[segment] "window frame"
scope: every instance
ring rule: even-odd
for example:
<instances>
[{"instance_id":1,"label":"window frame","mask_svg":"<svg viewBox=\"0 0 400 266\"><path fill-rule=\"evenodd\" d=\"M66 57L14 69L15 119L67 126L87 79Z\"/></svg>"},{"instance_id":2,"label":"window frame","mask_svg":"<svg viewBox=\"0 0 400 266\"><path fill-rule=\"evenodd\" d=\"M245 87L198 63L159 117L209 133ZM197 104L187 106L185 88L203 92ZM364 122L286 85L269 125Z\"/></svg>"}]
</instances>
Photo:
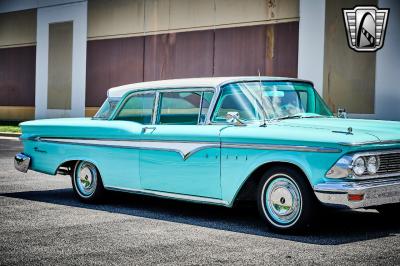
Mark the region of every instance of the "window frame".
<instances>
[{"instance_id":1,"label":"window frame","mask_svg":"<svg viewBox=\"0 0 400 266\"><path fill-rule=\"evenodd\" d=\"M167 124L159 124L159 120L161 112L161 104L162 98L160 94L164 93L173 92L188 92L201 93L199 110L198 115L197 124L195 125L202 125L206 124L210 114L210 108L212 105L214 101L216 96L216 92L215 88L206 88L202 87L198 88L194 87L190 87L188 88L183 88L169 89L157 90L156 100L157 104L156 109L158 109L153 112L157 114L154 118L153 125L169 125ZM208 109L204 122L200 123L201 113L202 113L203 103L204 92L212 92L213 96ZM178 125L180 124L176 124L174 125Z\"/></svg>"},{"instance_id":2,"label":"window frame","mask_svg":"<svg viewBox=\"0 0 400 266\"><path fill-rule=\"evenodd\" d=\"M218 95L214 95L212 103L210 106L210 109L208 115L208 124L213 125L229 125L229 122L218 122L212 121L215 111L219 101L221 100L221 96L223 92L223 87L230 84L240 83L255 82L283 82L302 83L309 84L313 90L315 102L312 104L315 104L317 96L321 99L325 108L333 113L329 108L329 107L315 88L313 82L306 80L290 78L284 79L286 78L267 79L264 77L257 79L251 79L253 78L248 79L229 81L224 82L220 84L216 87L216 91ZM261 115L264 115L261 104L257 100L256 104L259 111ZM264 118L267 119L269 118Z\"/></svg>"},{"instance_id":3,"label":"window frame","mask_svg":"<svg viewBox=\"0 0 400 266\"><path fill-rule=\"evenodd\" d=\"M109 120L113 120L118 121L114 118L116 118L120 112L124 107L126 103L130 98L138 95L155 93L155 97L152 112L151 123L146 125L158 125L158 119L160 114L161 108L161 93L166 92L196 92L201 93L200 106L198 116L198 120L196 125L205 125L210 124L210 117L213 111L215 105L219 96L219 89L212 87L199 87L191 86L186 88L155 88L132 91L125 97L123 97L122 101L117 106L114 111ZM200 118L203 105L203 100L204 92L212 92L213 96L209 105L205 120L200 124ZM119 121L125 121L124 119ZM126 120L128 122L134 122L130 121Z\"/></svg>"},{"instance_id":4,"label":"window frame","mask_svg":"<svg viewBox=\"0 0 400 266\"><path fill-rule=\"evenodd\" d=\"M154 110L156 102L157 102L157 92L153 90L147 90L145 91L136 91L131 93L122 100L115 110L110 120L119 121L133 122L136 123L143 125L152 125L153 123ZM116 118L120 113L125 106L128 101L133 97L143 95L145 94L154 94L154 99L151 116L151 123L149 124L144 124L137 122L126 120L117 120Z\"/></svg>"}]
</instances>

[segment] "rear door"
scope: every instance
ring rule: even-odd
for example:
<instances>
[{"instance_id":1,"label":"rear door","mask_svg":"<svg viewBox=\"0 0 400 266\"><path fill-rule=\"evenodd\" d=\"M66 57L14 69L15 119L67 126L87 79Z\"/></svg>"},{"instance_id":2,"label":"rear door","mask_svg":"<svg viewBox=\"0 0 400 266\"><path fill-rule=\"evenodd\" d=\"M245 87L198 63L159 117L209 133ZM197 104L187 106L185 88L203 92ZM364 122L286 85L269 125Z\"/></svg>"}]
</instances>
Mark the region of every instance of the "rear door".
<instances>
[{"instance_id":1,"label":"rear door","mask_svg":"<svg viewBox=\"0 0 400 266\"><path fill-rule=\"evenodd\" d=\"M145 92L135 92L128 96L124 101L121 108L116 115L111 123L120 123L119 131L115 132L113 138L119 140L113 142L114 147L112 152L108 154L104 154L106 158L110 158L106 164L107 166L105 171L110 172L108 175L114 177L107 180L107 186L123 189L140 189L139 161L143 128L152 124L152 120L156 94L154 91L147 91Z\"/></svg>"}]
</instances>

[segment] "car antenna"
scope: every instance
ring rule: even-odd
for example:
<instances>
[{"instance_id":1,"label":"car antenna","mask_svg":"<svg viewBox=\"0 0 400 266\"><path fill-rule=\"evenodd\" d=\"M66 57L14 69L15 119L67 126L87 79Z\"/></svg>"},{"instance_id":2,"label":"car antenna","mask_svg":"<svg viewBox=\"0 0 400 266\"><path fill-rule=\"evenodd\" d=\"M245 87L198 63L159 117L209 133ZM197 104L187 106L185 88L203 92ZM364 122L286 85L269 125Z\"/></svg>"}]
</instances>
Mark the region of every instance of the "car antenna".
<instances>
[{"instance_id":1,"label":"car antenna","mask_svg":"<svg viewBox=\"0 0 400 266\"><path fill-rule=\"evenodd\" d=\"M260 107L262 107L263 115L263 124L261 126L265 127L267 124L266 117L267 115L263 105L264 105L263 102L263 95L261 79L260 70L258 69L259 85L260 94L260 98L262 106Z\"/></svg>"}]
</instances>

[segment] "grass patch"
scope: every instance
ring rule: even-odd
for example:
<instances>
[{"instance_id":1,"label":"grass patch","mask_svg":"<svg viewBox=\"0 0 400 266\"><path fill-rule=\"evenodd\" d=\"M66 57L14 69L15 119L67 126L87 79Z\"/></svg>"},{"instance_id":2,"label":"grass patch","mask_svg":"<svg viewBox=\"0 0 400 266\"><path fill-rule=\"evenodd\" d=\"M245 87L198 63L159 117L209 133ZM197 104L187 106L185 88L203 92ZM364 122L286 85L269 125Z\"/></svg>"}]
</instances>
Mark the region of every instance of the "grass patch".
<instances>
[{"instance_id":1,"label":"grass patch","mask_svg":"<svg viewBox=\"0 0 400 266\"><path fill-rule=\"evenodd\" d=\"M15 133L21 133L20 127L18 126L19 122L12 122L0 121L0 132Z\"/></svg>"}]
</instances>

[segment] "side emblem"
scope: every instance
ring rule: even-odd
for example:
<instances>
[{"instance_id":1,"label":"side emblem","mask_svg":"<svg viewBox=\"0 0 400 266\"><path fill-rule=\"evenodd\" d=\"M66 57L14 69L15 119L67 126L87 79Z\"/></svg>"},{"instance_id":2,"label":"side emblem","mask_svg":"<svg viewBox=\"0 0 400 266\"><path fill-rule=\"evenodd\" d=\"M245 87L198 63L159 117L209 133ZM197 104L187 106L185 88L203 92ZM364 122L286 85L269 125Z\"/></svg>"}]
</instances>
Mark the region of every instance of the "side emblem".
<instances>
[{"instance_id":1,"label":"side emblem","mask_svg":"<svg viewBox=\"0 0 400 266\"><path fill-rule=\"evenodd\" d=\"M376 51L383 47L384 40L389 13L389 9L379 9L374 6L357 6L352 9L343 9L343 12L345 27L347 31L348 44L351 49L360 52L371 52Z\"/></svg>"}]
</instances>

